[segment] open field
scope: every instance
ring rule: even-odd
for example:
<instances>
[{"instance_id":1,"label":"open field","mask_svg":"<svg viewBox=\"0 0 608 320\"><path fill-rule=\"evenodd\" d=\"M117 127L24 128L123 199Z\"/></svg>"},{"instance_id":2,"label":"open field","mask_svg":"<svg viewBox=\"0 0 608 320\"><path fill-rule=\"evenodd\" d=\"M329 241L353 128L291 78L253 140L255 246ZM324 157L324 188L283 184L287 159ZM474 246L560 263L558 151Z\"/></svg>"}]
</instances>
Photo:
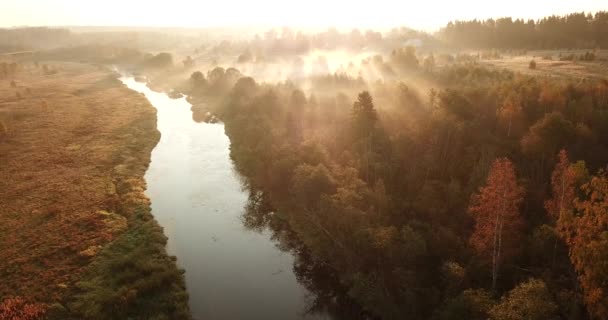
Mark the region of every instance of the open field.
<instances>
[{"instance_id":1,"label":"open field","mask_svg":"<svg viewBox=\"0 0 608 320\"><path fill-rule=\"evenodd\" d=\"M142 194L145 187L143 176L150 160L150 152L159 139L155 111L145 98L123 86L110 71L92 66L65 63L48 65L53 74L42 72L42 62L38 68L32 64L21 66L13 79L0 79L0 276L0 301L19 296L29 302L41 304L42 308L58 318L87 316L87 318L103 317L93 311L101 300L90 295L99 295L93 282L105 281L105 299L119 299L127 293L134 299L139 293L124 280L113 285L112 277L120 273L107 268L108 261L119 255L126 257L141 248L151 249L142 259L142 263L162 265L172 276L181 275L164 250L165 239L149 212L149 200ZM137 271L137 266L121 266L119 262L111 261L120 270ZM121 308L128 311L132 307L126 299ZM134 246L134 236L147 244ZM79 303L79 297L88 296L85 304ZM164 294L171 294L172 290L166 289Z\"/></svg>"},{"instance_id":2,"label":"open field","mask_svg":"<svg viewBox=\"0 0 608 320\"><path fill-rule=\"evenodd\" d=\"M567 78L583 79L587 78L596 79L608 79L608 50L538 50L534 51L528 51L526 55L504 56L500 59L482 60L487 63L501 68L505 68L526 74ZM593 52L596 56L595 61L582 61L578 60L574 61L568 60L560 61L560 57L571 55L579 57L588 52ZM536 62L536 69L533 70L529 68L529 64L532 59Z\"/></svg>"}]
</instances>

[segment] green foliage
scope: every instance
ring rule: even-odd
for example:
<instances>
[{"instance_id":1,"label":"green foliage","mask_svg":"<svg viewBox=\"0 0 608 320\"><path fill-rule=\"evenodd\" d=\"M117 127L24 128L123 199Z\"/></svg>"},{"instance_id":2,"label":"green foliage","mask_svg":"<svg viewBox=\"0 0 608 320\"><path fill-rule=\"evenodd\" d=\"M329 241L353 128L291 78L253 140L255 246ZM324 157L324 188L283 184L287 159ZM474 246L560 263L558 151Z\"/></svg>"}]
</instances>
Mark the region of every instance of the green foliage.
<instances>
[{"instance_id":1,"label":"green foliage","mask_svg":"<svg viewBox=\"0 0 608 320\"><path fill-rule=\"evenodd\" d=\"M314 80L309 97L291 83L261 84L250 78L239 78L225 93L209 94L218 101L217 112L225 123L226 132L231 141L231 155L237 168L246 178L246 184L264 195L310 253L311 259L333 271L350 296L376 317L395 318L487 319L494 303L487 291L463 288L490 286L489 267L466 241L474 230L474 223L466 208L470 196L484 183L494 159L508 156L516 169L510 178L528 190L520 208L529 247L513 242L523 249L499 258L504 260L496 294L514 286L522 277L543 277L553 292L575 292L575 279L568 276L569 258L565 250L555 250L555 237L544 212L544 202L555 152L566 147L575 159L582 159L593 170L605 165L608 154L608 118L604 112L608 86L595 82L573 84L557 79L541 79L474 64L455 64L427 74L438 87L427 102L414 85L402 83L374 83L363 89L358 81L341 81L339 94L335 90L336 77ZM227 71L215 68L206 78L221 82ZM315 80L328 85L329 89L314 85Z\"/></svg>"},{"instance_id":2,"label":"green foliage","mask_svg":"<svg viewBox=\"0 0 608 320\"><path fill-rule=\"evenodd\" d=\"M490 319L495 320L519 320L523 319L534 320L546 320L557 319L557 306L554 302L545 284L542 280L534 279L529 280L520 284L501 299L500 303L495 306L489 311Z\"/></svg>"},{"instance_id":3,"label":"green foliage","mask_svg":"<svg viewBox=\"0 0 608 320\"><path fill-rule=\"evenodd\" d=\"M468 289L461 292L458 296L447 301L438 312L436 316L437 320L458 320L462 319L477 320L487 320L490 311L496 303L489 292L483 289Z\"/></svg>"},{"instance_id":4,"label":"green foliage","mask_svg":"<svg viewBox=\"0 0 608 320\"><path fill-rule=\"evenodd\" d=\"M292 185L291 189L298 202L303 204L312 205L319 202L321 195L326 194L332 194L335 189L335 183L328 170L323 164L315 166L304 164L295 168L292 180Z\"/></svg>"},{"instance_id":5,"label":"green foliage","mask_svg":"<svg viewBox=\"0 0 608 320\"><path fill-rule=\"evenodd\" d=\"M182 271L178 270L173 259L167 256L165 247L166 239L161 229L153 219L136 226L132 226L123 234L103 249L85 270L84 280L77 284L81 291L69 305L70 313L86 319L109 319L114 318L129 319L189 319L188 297L185 291L185 286ZM145 208L140 208L140 216L150 216Z\"/></svg>"}]
</instances>

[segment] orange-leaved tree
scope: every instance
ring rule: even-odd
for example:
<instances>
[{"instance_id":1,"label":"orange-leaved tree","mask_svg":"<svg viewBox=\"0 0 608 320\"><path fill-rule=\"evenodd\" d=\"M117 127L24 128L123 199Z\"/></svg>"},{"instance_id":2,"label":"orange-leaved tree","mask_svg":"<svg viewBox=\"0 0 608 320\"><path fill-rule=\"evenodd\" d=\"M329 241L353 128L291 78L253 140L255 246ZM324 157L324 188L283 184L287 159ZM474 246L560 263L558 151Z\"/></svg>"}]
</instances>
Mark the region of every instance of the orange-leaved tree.
<instances>
[{"instance_id":1,"label":"orange-leaved tree","mask_svg":"<svg viewBox=\"0 0 608 320\"><path fill-rule=\"evenodd\" d=\"M575 199L574 211L564 212L561 219L566 233L565 240L569 248L570 258L578 274L580 283L584 293L584 299L588 310L594 319L608 319L608 261L608 176L606 172L600 171L597 176L592 177L590 182L584 184L581 188L584 194L584 199Z\"/></svg>"},{"instance_id":2,"label":"orange-leaved tree","mask_svg":"<svg viewBox=\"0 0 608 320\"><path fill-rule=\"evenodd\" d=\"M565 239L568 235L569 224L562 219L564 213L570 212L574 207L574 201L576 194L577 172L570 162L566 150L562 149L558 155L558 161L553 171L551 178L552 194L552 198L545 201L545 208L548 214L555 226L555 232ZM554 265L557 249L557 245L558 239L556 238L554 243L552 263Z\"/></svg>"},{"instance_id":3,"label":"orange-leaved tree","mask_svg":"<svg viewBox=\"0 0 608 320\"><path fill-rule=\"evenodd\" d=\"M577 179L576 172L569 161L567 152L563 149L558 153L558 161L552 174L551 179L552 192L553 198L545 201L545 208L552 219L556 224L559 222L563 212L567 212L573 209L573 203L576 196L575 185Z\"/></svg>"},{"instance_id":4,"label":"orange-leaved tree","mask_svg":"<svg viewBox=\"0 0 608 320\"><path fill-rule=\"evenodd\" d=\"M478 192L472 195L468 210L473 216L475 220L475 229L470 239L470 243L480 257L491 260L492 268L492 289L495 290L499 268L503 260L515 255L519 246L523 224L523 220L519 211L519 206L523 199L524 189L517 184L514 167L511 161L506 158L501 158L494 161L487 178L486 185L480 188Z\"/></svg>"}]
</instances>

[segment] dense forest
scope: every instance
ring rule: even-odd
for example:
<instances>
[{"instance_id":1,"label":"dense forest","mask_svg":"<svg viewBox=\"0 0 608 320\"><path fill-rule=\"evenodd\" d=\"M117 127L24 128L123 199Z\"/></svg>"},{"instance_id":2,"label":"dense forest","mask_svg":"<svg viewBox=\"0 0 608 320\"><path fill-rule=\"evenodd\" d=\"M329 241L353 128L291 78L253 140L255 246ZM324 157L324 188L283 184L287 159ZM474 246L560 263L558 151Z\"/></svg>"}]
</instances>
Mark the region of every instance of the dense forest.
<instances>
[{"instance_id":1,"label":"dense forest","mask_svg":"<svg viewBox=\"0 0 608 320\"><path fill-rule=\"evenodd\" d=\"M347 291L369 314L386 319L583 319L608 317L604 261L607 251L605 206L608 178L603 170L608 156L608 83L604 81L577 82L528 76L469 63L459 63L434 71L415 65L408 70L423 82L432 83L434 88L427 91L414 89L415 84L394 80L368 82L342 75L314 78L307 93L290 81L275 84L259 83L235 69L216 68L206 75L196 71L185 87L192 97L214 101L215 111L224 122L231 141L231 154L239 171L246 176L253 203L273 208L266 219L283 221L292 229L316 265L330 269Z\"/></svg>"},{"instance_id":2,"label":"dense forest","mask_svg":"<svg viewBox=\"0 0 608 320\"><path fill-rule=\"evenodd\" d=\"M439 36L450 44L465 48L490 48L513 49L544 49L567 48L591 48L608 46L608 12L601 11L594 14L588 13L574 13L563 16L549 16L537 21L531 20L515 19L508 17L496 19L461 21L451 22L439 32Z\"/></svg>"}]
</instances>

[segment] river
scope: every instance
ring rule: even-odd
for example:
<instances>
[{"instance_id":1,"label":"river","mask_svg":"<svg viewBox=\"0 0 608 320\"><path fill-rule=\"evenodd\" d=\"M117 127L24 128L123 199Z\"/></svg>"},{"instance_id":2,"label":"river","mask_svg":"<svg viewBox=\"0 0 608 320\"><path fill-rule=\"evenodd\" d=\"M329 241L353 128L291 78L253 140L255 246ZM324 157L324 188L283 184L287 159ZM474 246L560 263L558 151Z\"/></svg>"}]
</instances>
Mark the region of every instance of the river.
<instances>
[{"instance_id":1,"label":"river","mask_svg":"<svg viewBox=\"0 0 608 320\"><path fill-rule=\"evenodd\" d=\"M272 231L267 228L260 230L252 230L244 226L243 216L249 193L242 188L240 177L235 171L229 155L230 142L224 131L223 123L197 123L193 121L189 103L184 99L171 99L165 94L152 91L143 83L136 82L132 77L122 77L121 81L130 89L144 94L157 111L157 127L162 137L152 153L150 165L145 175L147 186L146 194L151 200L152 213L163 228L168 240L168 253L176 256L179 267L185 269L185 277L192 313L195 319L333 319L326 312L307 313L314 295L299 283L294 272L294 256L289 250L281 250L272 236Z\"/></svg>"}]
</instances>

